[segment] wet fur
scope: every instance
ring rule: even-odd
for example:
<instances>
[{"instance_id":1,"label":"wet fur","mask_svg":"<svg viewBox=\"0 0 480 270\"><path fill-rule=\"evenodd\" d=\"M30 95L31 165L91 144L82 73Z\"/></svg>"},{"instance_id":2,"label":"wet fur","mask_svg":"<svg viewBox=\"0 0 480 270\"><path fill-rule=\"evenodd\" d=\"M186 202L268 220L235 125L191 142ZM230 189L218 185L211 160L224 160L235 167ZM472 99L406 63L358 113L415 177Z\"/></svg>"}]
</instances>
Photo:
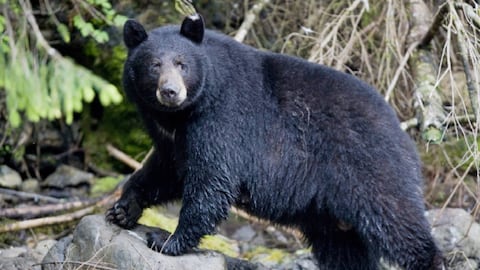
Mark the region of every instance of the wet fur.
<instances>
[{"instance_id":1,"label":"wet fur","mask_svg":"<svg viewBox=\"0 0 480 270\"><path fill-rule=\"evenodd\" d=\"M191 41L179 34L179 27L169 26L153 30L140 45L130 49L125 68L124 83L127 94L137 107L155 144L155 151L144 167L133 175L126 185L121 199L107 213L107 219L126 228L133 227L145 207L182 199L179 225L169 241L149 235L149 245L169 255L181 255L198 244L201 237L214 232L217 225L226 218L230 207L235 205L254 215L275 223L299 228L306 236L321 269L378 269L379 257L410 270L440 269L441 256L434 243L424 213L421 184L420 163L412 141L399 127L399 123L393 111L373 88L350 75L297 58L260 51L236 42L228 37L207 30L201 43ZM169 51L188 56L188 64L196 72L185 79L188 94L186 103L175 110L163 107L150 95L149 76L147 68L148 57L140 58L141 54L155 54L161 51ZM348 224L345 230L339 223Z\"/></svg>"}]
</instances>

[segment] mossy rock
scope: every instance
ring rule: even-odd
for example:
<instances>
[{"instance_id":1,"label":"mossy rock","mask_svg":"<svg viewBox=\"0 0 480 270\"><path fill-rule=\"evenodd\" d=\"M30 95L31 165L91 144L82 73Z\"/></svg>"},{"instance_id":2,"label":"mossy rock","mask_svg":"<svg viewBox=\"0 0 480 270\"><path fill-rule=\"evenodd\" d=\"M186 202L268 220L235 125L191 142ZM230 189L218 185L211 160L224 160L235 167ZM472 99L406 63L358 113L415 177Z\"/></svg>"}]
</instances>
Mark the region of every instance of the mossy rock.
<instances>
[{"instance_id":1,"label":"mossy rock","mask_svg":"<svg viewBox=\"0 0 480 270\"><path fill-rule=\"evenodd\" d=\"M97 197L112 191L116 188L119 183L123 180L123 176L121 177L116 177L106 176L108 177L97 178L93 180L93 184L90 191L92 197Z\"/></svg>"},{"instance_id":2,"label":"mossy rock","mask_svg":"<svg viewBox=\"0 0 480 270\"><path fill-rule=\"evenodd\" d=\"M236 241L232 240L220 235L209 235L202 238L199 248L217 251L231 257L239 257L239 249ZM163 214L159 211L149 208L150 209L145 209L140 219L139 218L139 223L144 225L161 228L171 233L173 233L178 224L178 217L171 217L167 215Z\"/></svg>"}]
</instances>

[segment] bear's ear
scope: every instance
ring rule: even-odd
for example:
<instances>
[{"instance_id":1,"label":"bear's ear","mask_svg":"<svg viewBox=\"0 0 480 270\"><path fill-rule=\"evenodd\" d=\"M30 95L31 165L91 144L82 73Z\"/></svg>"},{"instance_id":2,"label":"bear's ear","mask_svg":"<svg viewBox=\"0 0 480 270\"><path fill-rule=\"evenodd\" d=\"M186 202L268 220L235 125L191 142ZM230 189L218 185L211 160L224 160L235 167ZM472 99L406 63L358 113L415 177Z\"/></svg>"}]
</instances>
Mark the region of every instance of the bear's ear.
<instances>
[{"instance_id":1,"label":"bear's ear","mask_svg":"<svg viewBox=\"0 0 480 270\"><path fill-rule=\"evenodd\" d=\"M203 19L201 15L197 13L197 14L192 15L185 18L181 26L181 28L180 33L192 41L196 43L201 43L203 39L205 29L204 28L204 23Z\"/></svg>"},{"instance_id":2,"label":"bear's ear","mask_svg":"<svg viewBox=\"0 0 480 270\"><path fill-rule=\"evenodd\" d=\"M127 48L131 49L137 46L146 39L147 39L148 36L143 26L138 22L134 20L130 19L131 20L127 20L124 26L123 33L124 42L127 47Z\"/></svg>"}]
</instances>

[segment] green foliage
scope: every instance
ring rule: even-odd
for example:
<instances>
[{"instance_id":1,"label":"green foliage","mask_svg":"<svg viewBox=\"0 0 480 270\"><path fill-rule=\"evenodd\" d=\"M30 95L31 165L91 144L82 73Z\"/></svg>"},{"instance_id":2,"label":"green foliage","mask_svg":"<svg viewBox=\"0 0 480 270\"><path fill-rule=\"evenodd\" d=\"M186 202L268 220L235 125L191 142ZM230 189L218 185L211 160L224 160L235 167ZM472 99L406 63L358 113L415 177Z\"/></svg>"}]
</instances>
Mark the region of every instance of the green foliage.
<instances>
[{"instance_id":1,"label":"green foliage","mask_svg":"<svg viewBox=\"0 0 480 270\"><path fill-rule=\"evenodd\" d=\"M201 240L200 245L199 243L199 248L209 250L214 250L222 253L228 256L233 257L239 257L239 248L237 243L233 240L227 238L221 235L205 235Z\"/></svg>"},{"instance_id":2,"label":"green foliage","mask_svg":"<svg viewBox=\"0 0 480 270\"><path fill-rule=\"evenodd\" d=\"M6 105L10 124L14 127L18 127L24 118L35 123L43 118L49 120L64 118L67 124L72 123L74 113L82 111L84 103L91 103L97 94L103 106L120 103L123 97L115 86L86 68L75 63L70 59L63 57L50 46L35 27L29 27L33 24L37 26L35 21L27 20L26 14L30 13L29 5L20 6L14 1L6 1L5 7L9 15L0 16L0 71L0 90L6 90ZM83 36L91 36L97 44L108 41L108 34L96 26L100 20L105 24L111 25L123 22L123 16L116 14L109 2L105 0L90 0L86 1L74 1L84 9L73 17L73 25L78 28ZM56 29L65 42L70 42L71 34L67 26L54 18ZM84 21L81 12L90 12L98 15L90 21ZM38 44L38 48L31 45ZM15 21L9 18L16 17Z\"/></svg>"},{"instance_id":3,"label":"green foliage","mask_svg":"<svg viewBox=\"0 0 480 270\"><path fill-rule=\"evenodd\" d=\"M98 43L103 43L107 41L108 41L108 34L105 32L95 28L92 23L84 21L84 20L81 15L76 15L73 19L74 26L78 29L80 30L81 35L85 37L90 36L94 38Z\"/></svg>"},{"instance_id":4,"label":"green foliage","mask_svg":"<svg viewBox=\"0 0 480 270\"><path fill-rule=\"evenodd\" d=\"M151 208L148 208L143 211L142 215L138 221L139 224L143 224L143 225L155 227L159 227L171 233L173 233L178 224L178 218L174 217L167 216L163 214L161 214L157 211Z\"/></svg>"},{"instance_id":5,"label":"green foliage","mask_svg":"<svg viewBox=\"0 0 480 270\"><path fill-rule=\"evenodd\" d=\"M9 51L8 36L5 34L3 34L5 31L6 24L5 17L1 15L0 16L0 33L3 33L1 34L0 35L0 50L7 51Z\"/></svg>"},{"instance_id":6,"label":"green foliage","mask_svg":"<svg viewBox=\"0 0 480 270\"><path fill-rule=\"evenodd\" d=\"M63 40L67 43L69 43L71 38L70 35L70 33L67 26L65 24L59 23L57 25L57 30L61 36Z\"/></svg>"},{"instance_id":7,"label":"green foliage","mask_svg":"<svg viewBox=\"0 0 480 270\"><path fill-rule=\"evenodd\" d=\"M89 40L83 47L83 53L90 59L92 59L92 68L95 72L104 77L109 78L109 81L116 85L121 85L121 81L123 70L124 63L127 57L127 52L124 45L120 44L112 47L110 46L102 46L93 40Z\"/></svg>"},{"instance_id":8,"label":"green foliage","mask_svg":"<svg viewBox=\"0 0 480 270\"><path fill-rule=\"evenodd\" d=\"M24 112L26 117L29 121L36 122L42 119L52 120L64 116L67 124L73 123L73 113L82 111L84 102L91 102L97 93L103 106L120 103L123 98L115 86L95 75L89 70L76 64L68 58L61 58L48 61L41 61L27 51L19 51L15 60L11 59L6 52L0 49L0 69L4 71L0 76L0 88L4 88L7 92L6 99L9 121L13 127L18 127L22 121L21 112Z\"/></svg>"},{"instance_id":9,"label":"green foliage","mask_svg":"<svg viewBox=\"0 0 480 270\"><path fill-rule=\"evenodd\" d=\"M108 0L88 0L84 1L74 1L78 3L77 6L81 8L79 13L73 16L73 26L78 29L83 37L90 37L99 43L104 43L108 41L109 37L107 32L101 29L101 25L108 25L120 27L124 24L127 19L127 17L116 13L111 4ZM66 43L70 42L70 33L67 26L56 19L54 14L50 15L54 17L53 20L57 27L57 31ZM86 20L87 17L92 17L88 20Z\"/></svg>"},{"instance_id":10,"label":"green foliage","mask_svg":"<svg viewBox=\"0 0 480 270\"><path fill-rule=\"evenodd\" d=\"M434 127L428 127L427 129L423 131L422 136L422 137L425 141L430 143L433 144L439 144L442 142L443 136L442 131Z\"/></svg>"},{"instance_id":11,"label":"green foliage","mask_svg":"<svg viewBox=\"0 0 480 270\"><path fill-rule=\"evenodd\" d=\"M116 177L106 176L108 177L99 178L95 180L93 185L91 189L91 195L95 197L109 192L114 190L117 185L122 181L123 177Z\"/></svg>"},{"instance_id":12,"label":"green foliage","mask_svg":"<svg viewBox=\"0 0 480 270\"><path fill-rule=\"evenodd\" d=\"M197 13L192 3L192 0L175 0L175 9L181 14L187 16L191 16Z\"/></svg>"},{"instance_id":13,"label":"green foliage","mask_svg":"<svg viewBox=\"0 0 480 270\"><path fill-rule=\"evenodd\" d=\"M279 264L286 261L291 259L292 255L285 251L280 249L275 249L277 248L271 249L266 247L260 246L248 251L245 255L244 257L249 260L258 261L260 261L266 264L268 263L272 263Z\"/></svg>"}]
</instances>

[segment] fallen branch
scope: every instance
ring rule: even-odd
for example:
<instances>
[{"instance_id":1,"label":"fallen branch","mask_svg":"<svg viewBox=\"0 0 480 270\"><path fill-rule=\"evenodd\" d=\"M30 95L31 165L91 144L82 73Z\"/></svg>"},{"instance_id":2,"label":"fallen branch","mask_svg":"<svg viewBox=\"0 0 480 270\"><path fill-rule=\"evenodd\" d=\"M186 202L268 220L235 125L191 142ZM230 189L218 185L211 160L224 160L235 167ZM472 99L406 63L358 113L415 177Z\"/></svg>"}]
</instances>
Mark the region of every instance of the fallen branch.
<instances>
[{"instance_id":1,"label":"fallen branch","mask_svg":"<svg viewBox=\"0 0 480 270\"><path fill-rule=\"evenodd\" d=\"M75 220L92 213L95 209L95 206L91 206L68 214L50 217L46 217L42 218L26 220L8 224L0 226L0 233L22 230L43 226L50 225L67 222Z\"/></svg>"},{"instance_id":2,"label":"fallen branch","mask_svg":"<svg viewBox=\"0 0 480 270\"><path fill-rule=\"evenodd\" d=\"M418 119L416 118L411 118L411 119L404 121L400 123L400 128L405 131L409 129L418 125Z\"/></svg>"},{"instance_id":3,"label":"fallen branch","mask_svg":"<svg viewBox=\"0 0 480 270\"><path fill-rule=\"evenodd\" d=\"M445 119L445 114L443 110L441 98L438 89L436 78L437 71L433 62L433 55L431 51L425 48L417 47L417 50L413 52L409 60L409 64L412 70L411 74L414 80L415 86L415 93L416 101L414 105L420 118L419 121L423 139L429 142L437 143L441 141L443 137L443 123ZM430 28L431 22L430 23L431 13L426 5L423 1L411 0L409 6L411 13L411 21L412 27L410 31L408 39L411 44L421 41Z\"/></svg>"},{"instance_id":4,"label":"fallen branch","mask_svg":"<svg viewBox=\"0 0 480 270\"><path fill-rule=\"evenodd\" d=\"M143 165L137 161L118 149L113 146L114 145L108 144L107 143L106 148L108 153L115 158L120 161L124 163L133 169L136 170L140 169Z\"/></svg>"},{"instance_id":5,"label":"fallen branch","mask_svg":"<svg viewBox=\"0 0 480 270\"><path fill-rule=\"evenodd\" d=\"M90 206L96 203L98 200L88 199L90 200L68 202L52 204L48 204L39 206L31 206L8 208L4 209L0 209L0 217L14 218L25 217L30 218L49 214L60 211L66 211L79 208L86 207Z\"/></svg>"},{"instance_id":6,"label":"fallen branch","mask_svg":"<svg viewBox=\"0 0 480 270\"><path fill-rule=\"evenodd\" d=\"M80 209L74 212L66 214L56 216L33 219L6 224L0 226L0 233L22 230L44 226L62 223L68 222L82 218L82 217L92 213L98 208L102 208L108 205L112 204L120 197L121 193L121 184L112 193L98 200L95 205Z\"/></svg>"},{"instance_id":7,"label":"fallen branch","mask_svg":"<svg viewBox=\"0 0 480 270\"><path fill-rule=\"evenodd\" d=\"M422 39L419 46L423 47L427 46L431 41L437 34L442 25L443 20L446 18L446 14L448 13L449 9L447 3L443 3L439 8L437 12L434 17L433 21L427 32Z\"/></svg>"},{"instance_id":8,"label":"fallen branch","mask_svg":"<svg viewBox=\"0 0 480 270\"><path fill-rule=\"evenodd\" d=\"M52 203L61 203L63 200L52 197L37 194L33 193L29 193L25 192L12 190L10 189L0 188L0 193L25 199L31 199L35 201L44 201Z\"/></svg>"},{"instance_id":9,"label":"fallen branch","mask_svg":"<svg viewBox=\"0 0 480 270\"><path fill-rule=\"evenodd\" d=\"M478 120L479 114L479 100L478 93L477 84L472 74L472 68L470 64L469 57L469 51L467 47L466 41L467 39L466 35L465 30L460 19L459 15L455 14L455 18L453 21L457 30L456 33L457 41L463 66L466 79L467 87L468 92L473 112L475 116L475 120ZM455 5L457 7L461 7L465 14L467 9L467 4L459 6ZM452 9L454 8L453 3L449 2L450 4L450 8Z\"/></svg>"},{"instance_id":10,"label":"fallen branch","mask_svg":"<svg viewBox=\"0 0 480 270\"><path fill-rule=\"evenodd\" d=\"M472 6L466 3L455 3L455 7L457 8L461 8L466 16L471 19L471 21L475 24L477 28L480 28L480 16L475 10Z\"/></svg>"},{"instance_id":11,"label":"fallen branch","mask_svg":"<svg viewBox=\"0 0 480 270\"><path fill-rule=\"evenodd\" d=\"M254 4L250 10L246 13L245 18L234 37L235 40L241 43L243 42L249 30L252 28L253 24L261 10L265 7L264 6L270 2L270 0L260 0L258 3Z\"/></svg>"}]
</instances>

